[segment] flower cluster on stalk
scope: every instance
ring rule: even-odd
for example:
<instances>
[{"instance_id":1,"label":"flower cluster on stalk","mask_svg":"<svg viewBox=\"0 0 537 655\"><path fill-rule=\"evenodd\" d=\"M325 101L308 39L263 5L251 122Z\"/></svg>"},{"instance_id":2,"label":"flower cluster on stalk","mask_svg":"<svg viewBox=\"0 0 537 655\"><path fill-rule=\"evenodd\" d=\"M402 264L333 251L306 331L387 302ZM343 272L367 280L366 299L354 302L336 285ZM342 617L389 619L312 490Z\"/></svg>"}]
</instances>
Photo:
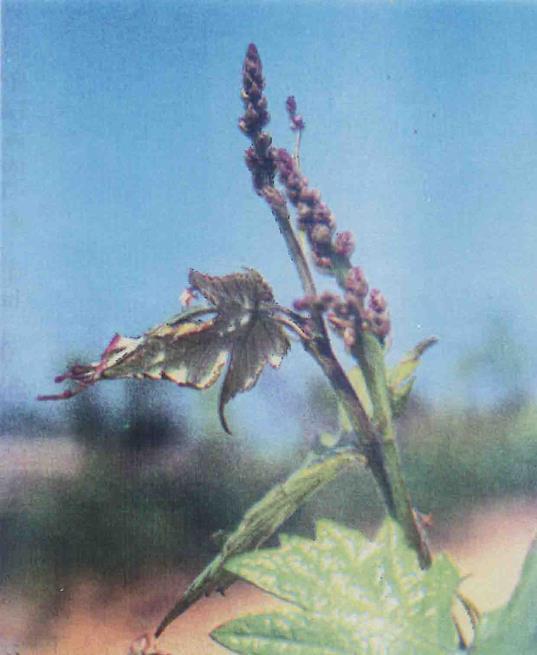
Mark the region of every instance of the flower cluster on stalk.
<instances>
[{"instance_id":1,"label":"flower cluster on stalk","mask_svg":"<svg viewBox=\"0 0 537 655\"><path fill-rule=\"evenodd\" d=\"M328 315L329 322L342 337L347 348L352 349L356 342L357 334L361 331L368 331L374 334L383 342L389 334L391 325L386 299L378 289L372 289L369 293L369 286L361 267L351 267L347 273L345 280L345 294L343 299L331 305Z\"/></svg>"},{"instance_id":2,"label":"flower cluster on stalk","mask_svg":"<svg viewBox=\"0 0 537 655\"><path fill-rule=\"evenodd\" d=\"M351 232L344 232L334 237L336 225L335 217L330 209L321 199L321 195L318 190L309 188L308 179L299 171L295 159L283 148L277 150L276 163L280 181L284 187L288 198L297 210L299 229L306 232L315 264L322 269L330 269L338 256L348 258L354 250L354 240Z\"/></svg>"},{"instance_id":3,"label":"flower cluster on stalk","mask_svg":"<svg viewBox=\"0 0 537 655\"><path fill-rule=\"evenodd\" d=\"M297 105L296 100L294 96L289 96L286 101L286 108L290 121L290 126L291 130L296 131L301 131L305 129L305 124L302 116L297 113Z\"/></svg>"},{"instance_id":4,"label":"flower cluster on stalk","mask_svg":"<svg viewBox=\"0 0 537 655\"><path fill-rule=\"evenodd\" d=\"M387 303L382 293L377 289L372 289L369 293L369 286L363 272L360 267L351 267L348 272L345 279L345 292L343 296L327 291L317 296L307 296L294 301L294 309L299 312L325 312L330 325L342 338L347 349L351 350L356 343L357 335L361 332L368 331L374 334L382 341L386 339L390 332L391 325Z\"/></svg>"},{"instance_id":5,"label":"flower cluster on stalk","mask_svg":"<svg viewBox=\"0 0 537 655\"><path fill-rule=\"evenodd\" d=\"M330 325L339 333L348 349L353 349L359 332L368 330L384 342L389 333L391 325L386 300L378 289L371 290L361 268L352 266L350 259L355 249L355 239L350 231L336 232L336 222L333 212L322 199L319 191L309 186L308 180L300 170L298 162L286 149L273 147L271 135L264 130L270 119L266 97L262 94L265 86L261 61L256 46L249 44L243 67L243 82L241 94L246 110L239 120L239 128L253 143L245 152L246 165L252 174L254 188L266 201L277 216L288 218L287 199L296 208L298 229L305 233L314 263L321 270L336 276L344 292L342 296L329 292L299 299L294 304L295 311L326 313ZM294 96L289 96L286 101L286 108L291 124L291 129L299 133L304 129L304 120L297 112L297 104ZM276 172L285 194L274 186Z\"/></svg>"},{"instance_id":6,"label":"flower cluster on stalk","mask_svg":"<svg viewBox=\"0 0 537 655\"><path fill-rule=\"evenodd\" d=\"M259 194L266 185L273 186L276 169L271 135L262 130L271 118L267 109L268 104L263 92L265 85L261 61L255 44L249 44L243 66L243 82L241 92L241 96L246 110L239 120L239 127L244 134L251 139L252 145L245 151L245 159L247 167L251 171L254 187Z\"/></svg>"}]
</instances>

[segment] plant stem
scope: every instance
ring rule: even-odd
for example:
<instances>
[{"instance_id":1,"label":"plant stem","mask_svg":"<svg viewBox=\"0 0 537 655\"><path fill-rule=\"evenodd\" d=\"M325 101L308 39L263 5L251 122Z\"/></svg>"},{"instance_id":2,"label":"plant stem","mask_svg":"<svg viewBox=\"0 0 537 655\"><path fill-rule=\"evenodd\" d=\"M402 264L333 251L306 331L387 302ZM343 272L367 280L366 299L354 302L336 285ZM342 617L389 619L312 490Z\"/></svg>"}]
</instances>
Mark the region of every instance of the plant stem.
<instances>
[{"instance_id":1,"label":"plant stem","mask_svg":"<svg viewBox=\"0 0 537 655\"><path fill-rule=\"evenodd\" d=\"M396 439L396 431L394 425L386 376L383 348L375 335L367 332L359 332L352 353L357 360L364 375L373 407L373 421L381 442L384 470L390 487L391 495L393 499L393 515L405 532L408 541L418 553L420 563L423 568L428 568L431 563L431 556L427 542L415 515L403 475Z\"/></svg>"},{"instance_id":2,"label":"plant stem","mask_svg":"<svg viewBox=\"0 0 537 655\"><path fill-rule=\"evenodd\" d=\"M422 566L427 567L431 562L429 550L417 523L402 474L393 425L384 368L383 353L381 364L375 359L372 365L363 351L358 360L364 371L375 412L373 424L333 351L323 317L318 311L312 315L317 335L312 339L303 341L305 348L319 364L329 381L338 399L345 409L358 439L359 444L378 485L389 514L398 521L405 531L407 539L417 552ZM311 271L302 247L292 227L286 203L269 203L272 211L298 273L305 294L315 296L317 292Z\"/></svg>"},{"instance_id":3,"label":"plant stem","mask_svg":"<svg viewBox=\"0 0 537 655\"><path fill-rule=\"evenodd\" d=\"M306 351L310 353L321 367L347 414L356 434L359 446L366 458L380 490L388 512L404 529L409 544L416 550L422 567L427 568L431 563L431 557L426 541L415 516L403 476L396 442L384 365L384 358L380 344L375 338L380 354L369 361L370 345L363 348L358 361L363 370L374 408L373 422L368 416L363 405L333 351L324 319L321 311L312 311L314 337L303 341ZM306 296L317 296L316 285L303 249L292 226L287 203L275 187L273 174L263 174L264 181L258 189L269 205L296 269ZM345 275L350 263L345 256L337 267L336 278L340 284L344 284ZM253 145L261 160L265 152L259 130L252 138Z\"/></svg>"},{"instance_id":4,"label":"plant stem","mask_svg":"<svg viewBox=\"0 0 537 655\"><path fill-rule=\"evenodd\" d=\"M284 239L290 256L295 266L301 282L305 295L313 296L318 295L313 277L304 252L300 243L292 227L289 213L286 206L279 207L271 205L271 210L276 220L277 226Z\"/></svg>"}]
</instances>

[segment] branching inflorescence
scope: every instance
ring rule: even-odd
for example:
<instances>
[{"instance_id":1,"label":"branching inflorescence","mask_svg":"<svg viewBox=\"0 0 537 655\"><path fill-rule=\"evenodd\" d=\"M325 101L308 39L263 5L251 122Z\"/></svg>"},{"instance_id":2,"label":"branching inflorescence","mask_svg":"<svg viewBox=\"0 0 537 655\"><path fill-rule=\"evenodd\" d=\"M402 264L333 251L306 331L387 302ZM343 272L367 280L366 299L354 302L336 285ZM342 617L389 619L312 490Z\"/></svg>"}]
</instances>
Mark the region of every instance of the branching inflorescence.
<instances>
[{"instance_id":1,"label":"branching inflorescence","mask_svg":"<svg viewBox=\"0 0 537 655\"><path fill-rule=\"evenodd\" d=\"M388 510L405 529L409 542L414 545L424 566L430 564L430 554L422 531L416 520L400 469L384 357L384 346L390 332L391 324L386 300L378 289L371 290L361 268L352 265L350 259L355 249L355 237L348 231L336 233L336 221L332 211L322 200L320 191L312 189L299 167L299 138L294 158L286 149L272 147L272 137L264 130L269 120L266 98L262 95L265 85L258 50L252 43L248 48L243 69L243 88L241 94L245 104L245 112L238 124L253 144L246 150L246 164L251 172L254 189L269 205L301 279L304 296L295 302L295 311L307 313L306 322L310 338L304 341L304 346L321 367L349 417L361 448L378 483ZM366 412L363 400L353 388L332 349L326 328L325 317L341 337L363 373L373 408L372 417ZM319 271L334 277L343 293L343 298L332 292L318 293L304 250L291 224L287 200L294 206L297 216L297 229L304 233L313 262ZM301 136L305 122L297 113L297 100L292 96L287 99L286 108L291 121L291 128ZM276 188L274 176L276 170L284 192Z\"/></svg>"}]
</instances>

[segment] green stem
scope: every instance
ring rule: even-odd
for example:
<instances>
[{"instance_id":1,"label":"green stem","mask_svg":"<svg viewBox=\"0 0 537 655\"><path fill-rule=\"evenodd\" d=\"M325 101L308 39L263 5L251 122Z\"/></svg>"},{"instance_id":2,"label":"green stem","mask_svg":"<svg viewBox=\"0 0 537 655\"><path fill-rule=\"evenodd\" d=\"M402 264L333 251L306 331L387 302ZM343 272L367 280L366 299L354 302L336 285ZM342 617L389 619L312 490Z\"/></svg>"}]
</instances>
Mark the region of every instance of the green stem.
<instances>
[{"instance_id":1,"label":"green stem","mask_svg":"<svg viewBox=\"0 0 537 655\"><path fill-rule=\"evenodd\" d=\"M321 367L346 412L377 483L388 511L404 529L408 542L416 551L423 567L431 565L431 556L425 539L417 522L403 476L396 444L382 350L377 342L380 353L380 359L376 356L369 362L369 347L364 349L358 364L365 366L363 370L370 393L375 412L372 423L332 349L322 312L311 312L316 334L313 338L304 342L304 346ZM275 192L274 179L266 181L267 200L297 271L305 294L313 296L317 295L315 283L303 249L291 224L287 203L278 198L278 202L270 202L270 196ZM338 262L336 277L339 284L344 285L345 274L350 264L347 257ZM254 147L258 146L258 137L254 137Z\"/></svg>"},{"instance_id":2,"label":"green stem","mask_svg":"<svg viewBox=\"0 0 537 655\"><path fill-rule=\"evenodd\" d=\"M303 340L304 347L320 366L330 383L338 399L345 409L358 439L359 446L366 457L370 468L379 487L390 515L395 516L394 501L390 483L383 464L382 451L376 432L366 411L334 353L322 314L318 312L312 315L315 326L316 335L313 339ZM305 295L317 295L316 289L312 274L302 247L292 227L288 210L286 205L271 205L271 209L298 273Z\"/></svg>"},{"instance_id":3,"label":"green stem","mask_svg":"<svg viewBox=\"0 0 537 655\"><path fill-rule=\"evenodd\" d=\"M352 353L357 360L363 373L373 406L373 422L381 441L381 448L383 460L383 466L388 482L393 503L391 513L404 530L408 541L418 554L422 568L428 568L432 561L428 545L412 506L410 496L403 476L401 462L396 440L396 432L393 419L387 382L383 348L376 336L367 332L360 332L357 336L356 344L353 348Z\"/></svg>"}]
</instances>

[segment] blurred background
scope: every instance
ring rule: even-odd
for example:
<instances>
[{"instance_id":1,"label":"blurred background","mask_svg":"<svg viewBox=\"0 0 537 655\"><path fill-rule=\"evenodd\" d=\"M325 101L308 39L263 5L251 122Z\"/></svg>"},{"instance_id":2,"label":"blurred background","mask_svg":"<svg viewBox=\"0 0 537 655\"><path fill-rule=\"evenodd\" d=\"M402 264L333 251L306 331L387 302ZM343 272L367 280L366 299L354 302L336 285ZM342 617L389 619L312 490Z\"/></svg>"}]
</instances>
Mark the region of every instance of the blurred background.
<instances>
[{"instance_id":1,"label":"blurred background","mask_svg":"<svg viewBox=\"0 0 537 655\"><path fill-rule=\"evenodd\" d=\"M333 395L301 348L294 348L279 372L267 371L253 391L232 401L228 413L234 436L224 435L216 419L216 392L197 393L165 383L127 382L101 385L68 402L37 404L36 394L53 392L53 378L73 361L94 361L115 332L134 336L176 313L190 266L215 275L251 266L263 273L284 305L300 295L300 287L270 214L253 192L241 154L248 144L237 128L241 64L248 42L256 42L264 63L275 144L293 147L283 103L293 93L306 123L302 154L304 172L336 214L339 229L352 229L358 242L355 260L389 299L394 328L391 362L421 339L435 333L441 340L420 365L415 393L399 425L401 450L416 507L432 516L432 545L449 549L470 577L467 583L481 606L493 607L508 597L537 521L537 357L533 343L536 330L537 166L537 8L521 2L227 2L6 0L3 5L3 69L2 368L0 380L0 653L123 653L135 634L151 628L191 577L219 548L212 534L231 529L250 504L297 466L322 432L336 430L338 413ZM315 518L330 517L371 532L383 513L368 473L345 475L304 506L284 529L310 534ZM170 650L183 653L212 652L205 634L240 604L253 605L248 591L233 588L228 599L209 599L170 629Z\"/></svg>"}]
</instances>

